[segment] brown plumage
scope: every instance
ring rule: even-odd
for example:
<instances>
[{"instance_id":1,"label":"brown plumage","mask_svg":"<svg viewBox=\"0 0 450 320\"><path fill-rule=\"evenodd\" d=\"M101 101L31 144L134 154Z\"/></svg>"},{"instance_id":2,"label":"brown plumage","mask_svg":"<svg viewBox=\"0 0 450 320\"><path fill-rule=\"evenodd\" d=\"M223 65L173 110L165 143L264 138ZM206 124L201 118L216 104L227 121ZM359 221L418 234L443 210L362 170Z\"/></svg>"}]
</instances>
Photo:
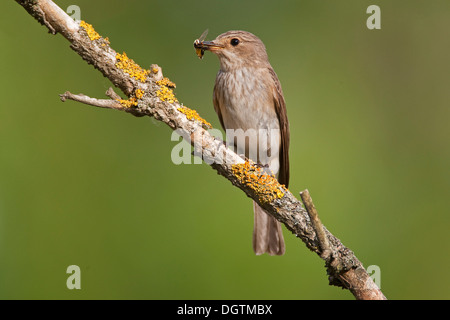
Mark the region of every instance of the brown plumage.
<instances>
[{"instance_id":1,"label":"brown plumage","mask_svg":"<svg viewBox=\"0 0 450 320\"><path fill-rule=\"evenodd\" d=\"M198 42L196 48L210 51L217 55L220 61L220 69L216 78L213 97L214 107L221 123L227 134L227 142L232 145L239 154L244 154L249 158L262 165L277 175L279 182L287 186L289 182L289 128L284 97L278 77L269 62L264 44L257 36L245 31L229 31L218 36L215 40ZM285 251L284 241L280 223L254 203L254 217L253 250L258 255L266 252L272 255L282 255Z\"/></svg>"}]
</instances>

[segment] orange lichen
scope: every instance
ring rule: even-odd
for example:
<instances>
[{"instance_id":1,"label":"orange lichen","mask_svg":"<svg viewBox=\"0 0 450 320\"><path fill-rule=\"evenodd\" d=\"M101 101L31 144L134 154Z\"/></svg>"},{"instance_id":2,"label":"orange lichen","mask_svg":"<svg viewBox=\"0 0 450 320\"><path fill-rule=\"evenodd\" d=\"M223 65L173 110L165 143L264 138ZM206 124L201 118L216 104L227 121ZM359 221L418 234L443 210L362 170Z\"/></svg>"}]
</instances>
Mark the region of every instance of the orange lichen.
<instances>
[{"instance_id":1,"label":"orange lichen","mask_svg":"<svg viewBox=\"0 0 450 320\"><path fill-rule=\"evenodd\" d=\"M244 162L246 163L240 164L232 165L232 170L233 174L238 180L238 181L252 189L258 195L259 199L262 203L270 203L277 199L281 199L284 195L285 187L278 182L274 175L270 175L266 173L263 169L248 161Z\"/></svg>"},{"instance_id":2,"label":"orange lichen","mask_svg":"<svg viewBox=\"0 0 450 320\"><path fill-rule=\"evenodd\" d=\"M91 24L87 23L86 22L82 20L80 23L80 27L83 27L85 30L87 34L91 41L93 41L101 38L101 36L96 32Z\"/></svg>"},{"instance_id":3,"label":"orange lichen","mask_svg":"<svg viewBox=\"0 0 450 320\"><path fill-rule=\"evenodd\" d=\"M208 128L212 128L212 125L208 122L199 116L199 115L196 111L185 106L182 106L176 109L186 115L187 119L191 120L198 121Z\"/></svg>"},{"instance_id":4,"label":"orange lichen","mask_svg":"<svg viewBox=\"0 0 450 320\"><path fill-rule=\"evenodd\" d=\"M116 59L117 61L115 65L126 73L138 80L142 82L145 82L147 77L150 72L151 71L143 69L136 63L135 63L133 59L128 58L128 57L125 52L122 54L117 53L116 55Z\"/></svg>"}]
</instances>

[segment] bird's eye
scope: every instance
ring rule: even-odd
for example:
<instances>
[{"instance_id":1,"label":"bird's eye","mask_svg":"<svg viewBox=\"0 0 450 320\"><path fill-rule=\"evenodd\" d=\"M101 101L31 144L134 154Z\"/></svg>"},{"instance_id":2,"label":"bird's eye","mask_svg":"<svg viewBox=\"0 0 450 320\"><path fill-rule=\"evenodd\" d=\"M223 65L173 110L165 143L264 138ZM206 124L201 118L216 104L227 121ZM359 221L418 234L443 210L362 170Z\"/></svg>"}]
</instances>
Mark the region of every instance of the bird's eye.
<instances>
[{"instance_id":1,"label":"bird's eye","mask_svg":"<svg viewBox=\"0 0 450 320\"><path fill-rule=\"evenodd\" d=\"M240 43L239 39L235 38L231 39L230 43L232 46L236 46Z\"/></svg>"}]
</instances>

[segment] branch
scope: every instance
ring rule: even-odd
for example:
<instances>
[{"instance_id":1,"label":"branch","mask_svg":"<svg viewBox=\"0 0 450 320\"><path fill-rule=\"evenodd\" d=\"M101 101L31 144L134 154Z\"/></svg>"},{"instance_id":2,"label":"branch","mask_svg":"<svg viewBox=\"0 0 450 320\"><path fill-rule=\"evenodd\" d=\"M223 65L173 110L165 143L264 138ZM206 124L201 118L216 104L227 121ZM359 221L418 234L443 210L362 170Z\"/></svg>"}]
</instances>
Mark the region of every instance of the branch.
<instances>
[{"instance_id":1,"label":"branch","mask_svg":"<svg viewBox=\"0 0 450 320\"><path fill-rule=\"evenodd\" d=\"M175 84L163 77L161 68L153 64L149 70L144 70L125 54L118 53L111 48L108 39L100 36L90 25L83 21L76 23L61 9L50 0L14 0L21 5L53 34L60 33L71 43L70 47L86 61L97 69L128 97L128 100L122 99L110 89L107 94L112 99L96 99L81 95L75 95L68 92L61 95L62 101L69 99L98 107L125 111L136 116L149 116L165 123L191 143L194 148L194 154L202 156L203 160L221 175L243 191L269 213L281 222L295 235L302 240L309 249L325 260L330 284L349 289L357 299L385 299L384 296L351 250L347 248L321 224L315 210L306 211L299 200L273 177L265 174L263 170L249 161L244 159L226 147L221 140L215 138L206 130L212 127L194 111L182 105L175 97L172 90ZM305 202L308 208L314 208L309 196Z\"/></svg>"},{"instance_id":2,"label":"branch","mask_svg":"<svg viewBox=\"0 0 450 320\"><path fill-rule=\"evenodd\" d=\"M102 108L106 108L120 110L126 110L127 108L121 105L118 101L109 99L99 99L91 98L87 96L82 94L76 95L66 91L65 93L60 95L61 102L65 102L67 98L68 99L86 104Z\"/></svg>"}]
</instances>

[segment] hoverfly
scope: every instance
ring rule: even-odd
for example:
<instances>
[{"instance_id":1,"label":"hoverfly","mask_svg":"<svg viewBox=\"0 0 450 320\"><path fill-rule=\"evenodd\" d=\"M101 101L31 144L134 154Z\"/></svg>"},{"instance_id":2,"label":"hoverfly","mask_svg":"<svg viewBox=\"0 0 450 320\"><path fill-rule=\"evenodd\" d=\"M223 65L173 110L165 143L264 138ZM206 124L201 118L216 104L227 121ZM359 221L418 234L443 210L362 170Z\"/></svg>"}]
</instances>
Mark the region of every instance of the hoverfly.
<instances>
[{"instance_id":1,"label":"hoverfly","mask_svg":"<svg viewBox=\"0 0 450 320\"><path fill-rule=\"evenodd\" d=\"M205 51L202 47L202 43L205 39L207 35L209 30L207 28L201 35L199 38L194 41L194 46L197 56L201 59L203 58L204 52Z\"/></svg>"}]
</instances>

